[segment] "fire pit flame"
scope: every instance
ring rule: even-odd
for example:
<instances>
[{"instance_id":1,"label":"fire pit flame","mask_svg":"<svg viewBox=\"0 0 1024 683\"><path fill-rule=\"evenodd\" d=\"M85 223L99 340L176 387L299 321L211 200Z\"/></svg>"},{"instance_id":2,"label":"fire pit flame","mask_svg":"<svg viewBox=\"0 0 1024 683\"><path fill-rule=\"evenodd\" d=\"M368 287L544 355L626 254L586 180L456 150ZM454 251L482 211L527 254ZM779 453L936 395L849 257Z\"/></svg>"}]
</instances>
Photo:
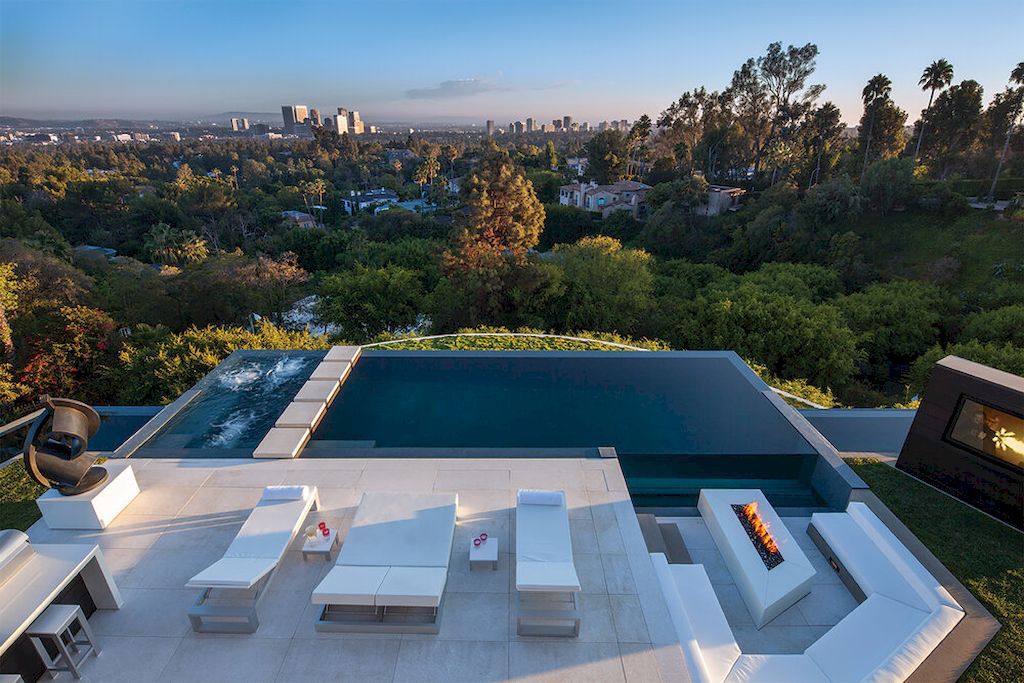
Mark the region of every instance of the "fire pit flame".
<instances>
[{"instance_id":1,"label":"fire pit flame","mask_svg":"<svg viewBox=\"0 0 1024 683\"><path fill-rule=\"evenodd\" d=\"M751 529L764 546L769 553L774 553L778 552L778 547L773 538L767 525L758 514L758 504L755 500L743 506L742 512L750 522Z\"/></svg>"},{"instance_id":2,"label":"fire pit flame","mask_svg":"<svg viewBox=\"0 0 1024 683\"><path fill-rule=\"evenodd\" d=\"M756 501L741 505L735 504L732 507L757 552L767 569L771 569L782 563L784 559L767 523L762 518L758 511L758 505Z\"/></svg>"}]
</instances>

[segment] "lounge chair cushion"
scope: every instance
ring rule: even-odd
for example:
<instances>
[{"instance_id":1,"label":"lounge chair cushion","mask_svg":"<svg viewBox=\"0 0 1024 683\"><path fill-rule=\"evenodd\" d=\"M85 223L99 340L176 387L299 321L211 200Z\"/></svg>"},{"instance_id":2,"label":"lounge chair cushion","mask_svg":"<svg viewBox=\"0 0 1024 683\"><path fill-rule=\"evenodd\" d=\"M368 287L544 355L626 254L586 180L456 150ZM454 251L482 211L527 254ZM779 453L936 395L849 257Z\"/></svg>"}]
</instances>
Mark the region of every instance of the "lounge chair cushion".
<instances>
[{"instance_id":1,"label":"lounge chair cushion","mask_svg":"<svg viewBox=\"0 0 1024 683\"><path fill-rule=\"evenodd\" d=\"M581 590L580 582L572 562L516 562L516 586L519 591L577 592Z\"/></svg>"},{"instance_id":2,"label":"lounge chair cushion","mask_svg":"<svg viewBox=\"0 0 1024 683\"><path fill-rule=\"evenodd\" d=\"M759 683L763 682L796 683L831 683L824 673L811 658L804 654L773 655L753 654L740 656L727 677L725 683Z\"/></svg>"},{"instance_id":3,"label":"lounge chair cushion","mask_svg":"<svg viewBox=\"0 0 1024 683\"><path fill-rule=\"evenodd\" d=\"M365 606L374 606L376 594L389 570L389 567L371 566L334 566L312 594L312 604L331 604Z\"/></svg>"},{"instance_id":4,"label":"lounge chair cushion","mask_svg":"<svg viewBox=\"0 0 1024 683\"><path fill-rule=\"evenodd\" d=\"M420 494L366 493L363 497L338 558L337 565L424 567L447 567L450 559L456 521L457 496L453 494Z\"/></svg>"},{"instance_id":5,"label":"lounge chair cushion","mask_svg":"<svg viewBox=\"0 0 1024 683\"><path fill-rule=\"evenodd\" d=\"M375 601L376 606L438 607L444 592L448 570L443 567L400 567L394 566L389 569L377 591Z\"/></svg>"},{"instance_id":6,"label":"lounge chair cushion","mask_svg":"<svg viewBox=\"0 0 1024 683\"><path fill-rule=\"evenodd\" d=\"M309 500L268 500L264 499L254 508L231 544L225 552L223 557L238 558L267 558L277 560L281 558L302 524L310 507Z\"/></svg>"},{"instance_id":7,"label":"lounge chair cushion","mask_svg":"<svg viewBox=\"0 0 1024 683\"><path fill-rule=\"evenodd\" d=\"M269 486L265 487L262 495L262 500L305 500L309 495L309 486L304 486L296 485L294 486Z\"/></svg>"},{"instance_id":8,"label":"lounge chair cushion","mask_svg":"<svg viewBox=\"0 0 1024 683\"><path fill-rule=\"evenodd\" d=\"M544 490L522 489L517 492L517 504L522 505L541 505L560 506L565 503L565 495L563 491L557 490Z\"/></svg>"},{"instance_id":9,"label":"lounge chair cushion","mask_svg":"<svg viewBox=\"0 0 1024 683\"><path fill-rule=\"evenodd\" d=\"M270 558L240 558L226 557L219 560L212 565L193 577L186 583L186 587L199 588L229 588L250 589L275 568L278 560Z\"/></svg>"},{"instance_id":10,"label":"lounge chair cushion","mask_svg":"<svg viewBox=\"0 0 1024 683\"><path fill-rule=\"evenodd\" d=\"M516 510L516 542L517 562L572 562L573 553L567 508L548 505L518 504Z\"/></svg>"}]
</instances>

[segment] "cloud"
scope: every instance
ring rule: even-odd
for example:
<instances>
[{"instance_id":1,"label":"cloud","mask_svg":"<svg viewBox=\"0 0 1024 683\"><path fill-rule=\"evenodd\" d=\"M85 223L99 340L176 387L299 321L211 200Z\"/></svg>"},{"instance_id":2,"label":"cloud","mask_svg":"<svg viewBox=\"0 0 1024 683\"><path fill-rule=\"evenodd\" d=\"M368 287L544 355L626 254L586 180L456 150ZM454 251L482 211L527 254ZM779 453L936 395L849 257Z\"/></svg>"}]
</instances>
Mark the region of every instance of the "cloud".
<instances>
[{"instance_id":1,"label":"cloud","mask_svg":"<svg viewBox=\"0 0 1024 683\"><path fill-rule=\"evenodd\" d=\"M500 86L484 79L474 78L442 81L439 86L431 88L424 88L410 89L406 91L406 97L413 99L447 99L465 97L493 91L506 91L511 89Z\"/></svg>"},{"instance_id":2,"label":"cloud","mask_svg":"<svg viewBox=\"0 0 1024 683\"><path fill-rule=\"evenodd\" d=\"M412 99L451 99L471 96L489 92L509 92L527 90L544 90L560 88L572 84L568 81L563 81L529 87L513 87L497 83L481 78L468 78L462 79L442 81L437 87L427 88L419 88L406 90L406 97Z\"/></svg>"}]
</instances>

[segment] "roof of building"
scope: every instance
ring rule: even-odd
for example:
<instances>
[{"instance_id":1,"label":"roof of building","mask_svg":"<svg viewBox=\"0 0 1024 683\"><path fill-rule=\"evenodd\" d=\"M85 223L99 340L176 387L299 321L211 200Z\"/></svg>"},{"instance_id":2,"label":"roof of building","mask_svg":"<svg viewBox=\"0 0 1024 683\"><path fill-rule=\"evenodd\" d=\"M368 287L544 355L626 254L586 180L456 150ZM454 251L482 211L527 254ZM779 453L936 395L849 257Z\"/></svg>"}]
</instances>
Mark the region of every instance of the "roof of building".
<instances>
[{"instance_id":1,"label":"roof of building","mask_svg":"<svg viewBox=\"0 0 1024 683\"><path fill-rule=\"evenodd\" d=\"M310 220L311 221L316 219L310 214L305 212L294 210L281 211L281 216L298 221Z\"/></svg>"},{"instance_id":2,"label":"roof of building","mask_svg":"<svg viewBox=\"0 0 1024 683\"><path fill-rule=\"evenodd\" d=\"M611 184L599 185L588 183L573 183L560 186L560 190L575 191L583 190L589 193L605 192L614 193L618 193L630 191L637 192L649 190L651 186L641 182L630 180L623 180Z\"/></svg>"},{"instance_id":3,"label":"roof of building","mask_svg":"<svg viewBox=\"0 0 1024 683\"><path fill-rule=\"evenodd\" d=\"M708 192L722 192L730 194L744 194L748 191L744 190L746 189L733 187L718 185L708 185Z\"/></svg>"},{"instance_id":4,"label":"roof of building","mask_svg":"<svg viewBox=\"0 0 1024 683\"><path fill-rule=\"evenodd\" d=\"M345 199L349 201L368 202L390 200L398 201L398 195L393 191L388 189L380 188L356 194Z\"/></svg>"}]
</instances>

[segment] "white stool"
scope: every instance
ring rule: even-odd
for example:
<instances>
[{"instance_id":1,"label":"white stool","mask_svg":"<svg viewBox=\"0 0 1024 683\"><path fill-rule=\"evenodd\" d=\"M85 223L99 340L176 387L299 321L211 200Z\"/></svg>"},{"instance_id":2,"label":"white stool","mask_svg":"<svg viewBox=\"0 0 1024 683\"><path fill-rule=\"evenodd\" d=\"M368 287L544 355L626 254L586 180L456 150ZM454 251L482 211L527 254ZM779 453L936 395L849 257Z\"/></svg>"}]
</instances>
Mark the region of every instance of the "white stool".
<instances>
[{"instance_id":1,"label":"white stool","mask_svg":"<svg viewBox=\"0 0 1024 683\"><path fill-rule=\"evenodd\" d=\"M95 643L91 629L79 605L52 604L27 628L26 633L49 672L69 671L76 679L81 678L79 668L89 654L99 655L100 649ZM58 653L56 659L51 659L44 643L44 639L52 642ZM77 622L80 628L77 638L71 631L71 626ZM63 666L59 665L63 659Z\"/></svg>"}]
</instances>

